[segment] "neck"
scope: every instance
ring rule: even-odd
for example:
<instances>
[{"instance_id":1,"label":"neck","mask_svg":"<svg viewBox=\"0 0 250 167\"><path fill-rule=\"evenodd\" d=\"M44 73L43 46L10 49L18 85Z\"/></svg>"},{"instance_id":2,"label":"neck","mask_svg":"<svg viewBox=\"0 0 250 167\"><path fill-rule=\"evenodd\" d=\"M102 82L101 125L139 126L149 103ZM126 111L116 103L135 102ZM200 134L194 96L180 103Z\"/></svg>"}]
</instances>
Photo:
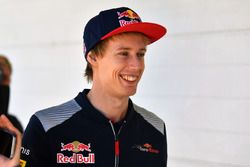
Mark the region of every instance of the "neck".
<instances>
[{"instance_id":1,"label":"neck","mask_svg":"<svg viewBox=\"0 0 250 167\"><path fill-rule=\"evenodd\" d=\"M122 98L116 97L113 96L103 91L103 89L97 89L97 88L93 86L89 93L88 92L87 96L92 105L97 109L104 114L106 118L107 118L113 122L118 122L124 118L126 114L128 106L128 102L129 98L127 97Z\"/></svg>"}]
</instances>

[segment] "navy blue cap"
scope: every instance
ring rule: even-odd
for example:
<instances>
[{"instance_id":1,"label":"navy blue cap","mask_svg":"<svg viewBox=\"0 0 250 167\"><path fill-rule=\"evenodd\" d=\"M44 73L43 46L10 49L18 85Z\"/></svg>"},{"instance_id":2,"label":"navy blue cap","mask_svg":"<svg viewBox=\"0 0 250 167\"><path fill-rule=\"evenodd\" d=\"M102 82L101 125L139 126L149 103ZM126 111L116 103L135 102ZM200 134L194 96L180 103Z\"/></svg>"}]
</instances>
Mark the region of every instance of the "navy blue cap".
<instances>
[{"instance_id":1,"label":"navy blue cap","mask_svg":"<svg viewBox=\"0 0 250 167\"><path fill-rule=\"evenodd\" d=\"M120 33L127 32L138 32L142 33L147 36L150 40L151 44L152 43L156 41L166 34L167 31L166 28L158 24L146 22L142 22L142 21L138 14L131 9L130 9L126 7L122 7L120 8L116 8L103 11L102 11L96 16L91 19L86 25L84 31L83 39L84 41L84 45L85 59L87 54L91 49L92 49L101 41L107 38Z\"/></svg>"}]
</instances>

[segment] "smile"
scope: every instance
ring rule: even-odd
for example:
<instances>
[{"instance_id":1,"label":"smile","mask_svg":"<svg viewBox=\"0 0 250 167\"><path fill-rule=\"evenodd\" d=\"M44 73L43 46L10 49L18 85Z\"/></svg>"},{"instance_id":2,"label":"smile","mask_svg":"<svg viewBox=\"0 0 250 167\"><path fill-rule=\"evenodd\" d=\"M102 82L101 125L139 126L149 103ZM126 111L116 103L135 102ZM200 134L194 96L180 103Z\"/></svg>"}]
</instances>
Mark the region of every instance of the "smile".
<instances>
[{"instance_id":1,"label":"smile","mask_svg":"<svg viewBox=\"0 0 250 167\"><path fill-rule=\"evenodd\" d=\"M139 78L137 76L131 75L121 75L121 78L127 81L128 81L132 82L137 80Z\"/></svg>"}]
</instances>

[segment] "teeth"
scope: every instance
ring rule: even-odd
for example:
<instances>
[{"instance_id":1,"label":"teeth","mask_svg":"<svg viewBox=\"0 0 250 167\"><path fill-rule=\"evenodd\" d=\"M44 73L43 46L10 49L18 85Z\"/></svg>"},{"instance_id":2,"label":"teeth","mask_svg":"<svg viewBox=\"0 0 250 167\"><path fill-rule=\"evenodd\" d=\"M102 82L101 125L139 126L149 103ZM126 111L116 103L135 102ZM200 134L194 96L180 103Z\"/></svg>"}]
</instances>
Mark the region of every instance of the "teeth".
<instances>
[{"instance_id":1,"label":"teeth","mask_svg":"<svg viewBox=\"0 0 250 167\"><path fill-rule=\"evenodd\" d=\"M122 78L128 81L134 81L138 78L136 76L128 75L122 75Z\"/></svg>"}]
</instances>

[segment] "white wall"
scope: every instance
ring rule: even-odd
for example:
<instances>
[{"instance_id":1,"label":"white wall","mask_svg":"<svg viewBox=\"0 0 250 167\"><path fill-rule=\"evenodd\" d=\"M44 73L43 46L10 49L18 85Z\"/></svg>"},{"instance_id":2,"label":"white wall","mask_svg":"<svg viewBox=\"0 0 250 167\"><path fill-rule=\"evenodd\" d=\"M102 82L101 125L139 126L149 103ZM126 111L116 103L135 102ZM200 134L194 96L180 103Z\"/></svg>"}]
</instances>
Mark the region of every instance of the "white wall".
<instances>
[{"instance_id":1,"label":"white wall","mask_svg":"<svg viewBox=\"0 0 250 167\"><path fill-rule=\"evenodd\" d=\"M169 31L168 35L161 40L150 46L146 58L147 66L137 94L133 99L139 104L151 110L164 119L167 124L169 153L169 167L245 167L250 166L250 124L249 120L250 100L250 19L249 0L182 0L168 1L164 0L150 1L124 1L106 0L102 1L94 0L90 1L80 0L25 0L21 1L15 0L0 0L0 53L6 54L12 62L14 70L13 76L10 112L15 113L26 127L30 116L36 111L65 101L72 98L85 87L89 87L82 76L85 68L85 63L82 53L82 31L88 19L97 14L100 10L120 6L129 6L137 11L145 21L150 21L160 23L168 27Z\"/></svg>"}]
</instances>

